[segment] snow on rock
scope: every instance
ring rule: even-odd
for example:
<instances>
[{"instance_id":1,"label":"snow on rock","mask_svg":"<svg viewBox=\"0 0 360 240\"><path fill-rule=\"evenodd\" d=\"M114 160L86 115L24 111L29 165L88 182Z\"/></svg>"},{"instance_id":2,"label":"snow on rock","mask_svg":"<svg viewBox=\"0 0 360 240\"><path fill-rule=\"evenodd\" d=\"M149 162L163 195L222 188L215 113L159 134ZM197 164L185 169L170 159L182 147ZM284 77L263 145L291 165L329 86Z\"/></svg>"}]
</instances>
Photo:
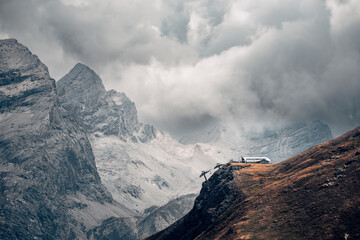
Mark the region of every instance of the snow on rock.
<instances>
[{"instance_id":1,"label":"snow on rock","mask_svg":"<svg viewBox=\"0 0 360 240\"><path fill-rule=\"evenodd\" d=\"M179 143L168 135L158 132L157 138L147 143L127 143L116 137L112 136L92 137L91 140L96 158L98 170L101 176L103 183L112 194L113 198L127 207L134 210L141 211L154 205L160 206L179 196L192 193L198 193L204 180L199 178L201 171L211 169L219 162L225 163L222 152L219 152L215 149L202 144L185 146Z\"/></svg>"}]
</instances>

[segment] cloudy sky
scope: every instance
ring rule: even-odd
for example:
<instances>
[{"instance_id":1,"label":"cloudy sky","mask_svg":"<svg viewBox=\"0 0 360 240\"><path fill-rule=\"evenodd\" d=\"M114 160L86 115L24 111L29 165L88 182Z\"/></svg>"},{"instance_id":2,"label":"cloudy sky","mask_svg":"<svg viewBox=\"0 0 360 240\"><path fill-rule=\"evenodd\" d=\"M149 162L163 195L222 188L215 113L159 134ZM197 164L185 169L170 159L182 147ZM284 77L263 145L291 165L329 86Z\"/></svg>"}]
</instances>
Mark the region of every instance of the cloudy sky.
<instances>
[{"instance_id":1,"label":"cloudy sky","mask_svg":"<svg viewBox=\"0 0 360 240\"><path fill-rule=\"evenodd\" d=\"M141 120L168 131L178 137L215 121L231 122L246 127L252 127L299 121L321 120L328 124L336 136L360 124L360 1L354 0L207 0L0 0L0 38L15 38L28 47L47 65L53 78L60 79L79 61L92 68L101 76L107 89L113 88L124 92L136 103Z\"/></svg>"}]
</instances>

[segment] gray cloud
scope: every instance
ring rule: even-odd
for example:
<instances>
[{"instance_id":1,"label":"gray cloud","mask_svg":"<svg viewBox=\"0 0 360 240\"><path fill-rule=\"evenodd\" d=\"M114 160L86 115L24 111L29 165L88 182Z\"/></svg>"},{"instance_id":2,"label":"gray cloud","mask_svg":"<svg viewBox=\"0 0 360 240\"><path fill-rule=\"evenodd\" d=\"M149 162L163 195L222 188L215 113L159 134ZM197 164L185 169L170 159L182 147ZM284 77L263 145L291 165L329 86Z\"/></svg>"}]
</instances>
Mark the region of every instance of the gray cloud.
<instances>
[{"instance_id":1,"label":"gray cloud","mask_svg":"<svg viewBox=\"0 0 360 240\"><path fill-rule=\"evenodd\" d=\"M107 87L126 92L135 102L141 119L178 136L218 120L235 123L247 127L261 126L294 121L305 121L319 119L329 124L337 135L360 124L360 27L360 3L355 0L342 1L334 0L320 1L304 0L295 2L290 0L263 1L237 0L198 0L118 1L114 0L98 1L92 0L60 1L40 0L28 1L16 0L8 1L0 0L0 37L14 37L26 45L48 65L51 73L57 79L63 75L78 61L88 64L101 75Z\"/></svg>"}]
</instances>

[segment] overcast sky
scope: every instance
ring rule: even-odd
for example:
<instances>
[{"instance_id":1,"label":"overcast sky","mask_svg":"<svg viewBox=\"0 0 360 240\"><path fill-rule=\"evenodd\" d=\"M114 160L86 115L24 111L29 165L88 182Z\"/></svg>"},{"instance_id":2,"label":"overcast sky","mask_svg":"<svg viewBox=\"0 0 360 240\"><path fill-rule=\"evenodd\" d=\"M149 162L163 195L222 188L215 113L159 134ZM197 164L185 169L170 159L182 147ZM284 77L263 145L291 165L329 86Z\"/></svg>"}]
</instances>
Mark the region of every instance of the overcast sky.
<instances>
[{"instance_id":1,"label":"overcast sky","mask_svg":"<svg viewBox=\"0 0 360 240\"><path fill-rule=\"evenodd\" d=\"M247 127L260 126L299 121L321 120L329 125L336 136L360 124L360 1L356 0L260 0L53 0L0 0L0 38L15 38L25 45L48 66L51 76L57 80L67 73L78 62L82 62L96 71L103 80L106 88L125 92L136 104L141 121L150 123L179 137L195 129L218 120L234 123Z\"/></svg>"}]
</instances>

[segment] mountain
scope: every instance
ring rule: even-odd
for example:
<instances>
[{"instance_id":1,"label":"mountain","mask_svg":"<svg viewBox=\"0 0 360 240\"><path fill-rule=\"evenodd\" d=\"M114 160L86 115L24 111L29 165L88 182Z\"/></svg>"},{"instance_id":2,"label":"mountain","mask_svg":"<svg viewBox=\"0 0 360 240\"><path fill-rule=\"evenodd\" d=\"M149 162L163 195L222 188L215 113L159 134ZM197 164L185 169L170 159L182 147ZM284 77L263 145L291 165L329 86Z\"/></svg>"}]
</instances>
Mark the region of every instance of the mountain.
<instances>
[{"instance_id":1,"label":"mountain","mask_svg":"<svg viewBox=\"0 0 360 240\"><path fill-rule=\"evenodd\" d=\"M267 156L274 162L279 162L289 158L313 146L330 140L333 138L329 127L325 124L317 120L318 121L306 122L308 123L300 122L294 123L281 127L266 128L260 131L239 130L239 128L234 128L225 124L219 123L210 126L204 130L182 138L179 141L184 144L205 143L210 145L225 149L230 149L233 160L239 160L240 156Z\"/></svg>"},{"instance_id":2,"label":"mountain","mask_svg":"<svg viewBox=\"0 0 360 240\"><path fill-rule=\"evenodd\" d=\"M360 127L359 127L329 142L313 147L308 150L280 163L267 165L231 163L218 170L208 181L204 183L200 194L196 199L193 209L184 217L166 229L148 238L148 240L181 239L321 239L360 239L360 135Z\"/></svg>"},{"instance_id":3,"label":"mountain","mask_svg":"<svg viewBox=\"0 0 360 240\"><path fill-rule=\"evenodd\" d=\"M144 237L163 229L186 214L192 208L195 195L199 193L203 179L199 178L202 170L212 169L219 162L224 163L230 159L224 158L226 151L222 152L216 148L210 147L205 144L187 145L180 144L168 134L157 130L152 126L139 122L135 105L124 93L120 93L114 90L106 91L99 76L88 67L82 64L77 64L70 72L57 82L57 90L61 105L71 114L87 133L95 156L96 165L103 183L115 199L137 215L135 227L139 237ZM116 219L102 226L92 233L106 232L123 224ZM111 234L117 235L117 231Z\"/></svg>"},{"instance_id":4,"label":"mountain","mask_svg":"<svg viewBox=\"0 0 360 240\"><path fill-rule=\"evenodd\" d=\"M123 239L132 240L147 236L166 227L184 215L193 207L193 200L200 190L203 179L199 178L201 171L211 169L219 162L224 163L239 154L232 148L236 144L226 147L210 143L199 143L191 145L180 144L169 135L157 130L152 126L139 122L135 105L125 94L112 90L106 91L99 76L87 66L78 64L55 85L55 81L51 78L45 65L24 46L13 39L0 41L0 213L0 239ZM293 134L296 143L304 143L311 142L300 131L296 131L301 134ZM296 144L290 144L290 149L296 147Z\"/></svg>"},{"instance_id":5,"label":"mountain","mask_svg":"<svg viewBox=\"0 0 360 240\"><path fill-rule=\"evenodd\" d=\"M113 217L131 216L132 212L114 200L110 194L102 184L95 164L94 157L88 137L72 116L67 113L59 104L59 100L56 94L55 81L50 78L47 67L24 46L19 43L14 39L0 40L0 239L86 239L86 233L106 219Z\"/></svg>"},{"instance_id":6,"label":"mountain","mask_svg":"<svg viewBox=\"0 0 360 240\"><path fill-rule=\"evenodd\" d=\"M220 155L216 157L209 156L194 146L185 146L180 144L169 135L157 130L152 126L138 122L135 104L123 93L119 93L114 90L106 91L99 76L88 67L82 64L77 64L70 72L57 82L57 89L61 105L74 116L88 134L93 148L98 169L103 182L115 199L134 211L139 213L153 206L160 206L179 196L196 193L200 190L202 181L199 177L201 170L210 168L222 160Z\"/></svg>"}]
</instances>

